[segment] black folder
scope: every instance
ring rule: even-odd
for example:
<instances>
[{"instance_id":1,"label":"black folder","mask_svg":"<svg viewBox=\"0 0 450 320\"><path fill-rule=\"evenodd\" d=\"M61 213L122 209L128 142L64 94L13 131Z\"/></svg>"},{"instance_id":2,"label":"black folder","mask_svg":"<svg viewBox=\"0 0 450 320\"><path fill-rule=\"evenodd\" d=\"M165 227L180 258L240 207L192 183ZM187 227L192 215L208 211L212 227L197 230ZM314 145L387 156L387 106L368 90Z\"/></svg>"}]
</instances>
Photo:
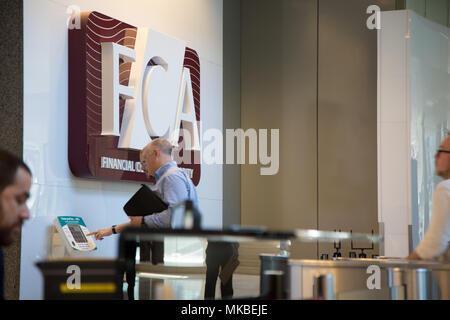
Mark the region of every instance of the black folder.
<instances>
[{"instance_id":1,"label":"black folder","mask_svg":"<svg viewBox=\"0 0 450 320\"><path fill-rule=\"evenodd\" d=\"M152 214L161 212L167 209L168 205L156 194L146 185L142 184L142 186L132 197L125 205L123 208L125 212L128 216L144 216Z\"/></svg>"}]
</instances>

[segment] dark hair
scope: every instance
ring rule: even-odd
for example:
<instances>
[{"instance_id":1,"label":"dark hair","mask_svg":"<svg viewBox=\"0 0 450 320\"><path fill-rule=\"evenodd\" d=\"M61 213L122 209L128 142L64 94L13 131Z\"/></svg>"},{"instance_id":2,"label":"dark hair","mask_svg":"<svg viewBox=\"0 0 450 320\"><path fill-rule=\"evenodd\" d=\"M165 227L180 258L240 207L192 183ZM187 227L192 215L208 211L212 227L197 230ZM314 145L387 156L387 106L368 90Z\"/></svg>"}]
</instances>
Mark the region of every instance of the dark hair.
<instances>
[{"instance_id":1,"label":"dark hair","mask_svg":"<svg viewBox=\"0 0 450 320\"><path fill-rule=\"evenodd\" d=\"M14 183L17 171L20 166L27 171L31 176L31 171L27 165L19 158L11 153L5 150L0 149L0 193L8 186Z\"/></svg>"}]
</instances>

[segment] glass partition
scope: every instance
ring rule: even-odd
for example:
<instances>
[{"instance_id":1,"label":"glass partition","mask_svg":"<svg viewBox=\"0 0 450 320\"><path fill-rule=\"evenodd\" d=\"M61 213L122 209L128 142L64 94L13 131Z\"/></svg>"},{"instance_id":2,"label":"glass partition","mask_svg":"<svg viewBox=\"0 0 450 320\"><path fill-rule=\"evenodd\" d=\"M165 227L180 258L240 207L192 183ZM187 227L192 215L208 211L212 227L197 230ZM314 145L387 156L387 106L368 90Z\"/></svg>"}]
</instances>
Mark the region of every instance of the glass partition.
<instances>
[{"instance_id":1,"label":"glass partition","mask_svg":"<svg viewBox=\"0 0 450 320\"><path fill-rule=\"evenodd\" d=\"M434 155L439 144L445 136L450 126L450 57L449 53L450 43L449 39L450 29L432 22L416 14L411 11L410 28L410 93L409 97L410 101L411 171L411 194L413 237L413 247L415 248L423 237L431 217L432 194L436 184L442 180L434 174L435 167L434 160Z\"/></svg>"},{"instance_id":2,"label":"glass partition","mask_svg":"<svg viewBox=\"0 0 450 320\"><path fill-rule=\"evenodd\" d=\"M151 299L199 300L210 299L247 299L274 298L276 294L281 298L288 298L289 293L282 291L276 293L273 289L273 282L280 281L284 284L281 288L288 288L288 264L290 242L331 242L347 240L379 242L381 238L377 235L313 230L269 231L265 229L213 230L175 230L171 229L159 230L146 230L129 228L120 235L119 260L124 263L127 277L124 293L126 299L146 300ZM199 245L204 249L200 252L196 249ZM161 247L164 252L161 256Z\"/></svg>"}]
</instances>

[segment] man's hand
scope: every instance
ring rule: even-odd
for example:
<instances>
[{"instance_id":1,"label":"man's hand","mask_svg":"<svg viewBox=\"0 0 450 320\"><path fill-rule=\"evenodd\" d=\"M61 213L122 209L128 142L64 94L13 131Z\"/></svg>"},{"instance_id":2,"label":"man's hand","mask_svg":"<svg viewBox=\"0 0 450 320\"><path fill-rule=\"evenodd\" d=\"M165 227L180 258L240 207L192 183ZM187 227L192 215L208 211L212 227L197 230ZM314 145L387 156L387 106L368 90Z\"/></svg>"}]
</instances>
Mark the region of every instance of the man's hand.
<instances>
[{"instance_id":1,"label":"man's hand","mask_svg":"<svg viewBox=\"0 0 450 320\"><path fill-rule=\"evenodd\" d=\"M100 229L96 231L92 232L88 234L86 235L88 236L94 235L92 236L94 236L96 240L103 240L103 238L107 236L111 236L113 234L112 229L111 227L108 228Z\"/></svg>"},{"instance_id":2,"label":"man's hand","mask_svg":"<svg viewBox=\"0 0 450 320\"><path fill-rule=\"evenodd\" d=\"M115 226L116 232L119 233L124 229L127 227L131 226L140 227L142 222L143 217L141 216L130 216L130 222ZM87 234L87 236L91 236L92 235L94 236L96 240L103 240L104 237L110 236L113 234L112 227L107 227L109 228L100 229L91 233Z\"/></svg>"},{"instance_id":3,"label":"man's hand","mask_svg":"<svg viewBox=\"0 0 450 320\"><path fill-rule=\"evenodd\" d=\"M413 251L407 258L406 256L406 259L411 260L421 260L420 256L415 252L417 251Z\"/></svg>"},{"instance_id":4,"label":"man's hand","mask_svg":"<svg viewBox=\"0 0 450 320\"><path fill-rule=\"evenodd\" d=\"M135 227L139 227L141 226L143 217L141 216L129 216L130 220L130 224Z\"/></svg>"}]
</instances>

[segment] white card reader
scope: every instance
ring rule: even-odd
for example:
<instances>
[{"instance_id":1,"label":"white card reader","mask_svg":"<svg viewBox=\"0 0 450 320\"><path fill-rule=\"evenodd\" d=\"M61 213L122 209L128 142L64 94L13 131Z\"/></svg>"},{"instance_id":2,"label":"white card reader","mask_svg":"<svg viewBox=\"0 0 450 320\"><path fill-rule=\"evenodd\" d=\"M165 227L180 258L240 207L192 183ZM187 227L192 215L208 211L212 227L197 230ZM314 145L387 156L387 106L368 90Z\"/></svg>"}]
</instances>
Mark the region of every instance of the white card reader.
<instances>
[{"instance_id":1,"label":"white card reader","mask_svg":"<svg viewBox=\"0 0 450 320\"><path fill-rule=\"evenodd\" d=\"M56 228L64 243L66 248L70 255L77 255L91 252L97 249L92 237L87 235L89 231L81 217L73 216L59 216L54 220Z\"/></svg>"}]
</instances>

